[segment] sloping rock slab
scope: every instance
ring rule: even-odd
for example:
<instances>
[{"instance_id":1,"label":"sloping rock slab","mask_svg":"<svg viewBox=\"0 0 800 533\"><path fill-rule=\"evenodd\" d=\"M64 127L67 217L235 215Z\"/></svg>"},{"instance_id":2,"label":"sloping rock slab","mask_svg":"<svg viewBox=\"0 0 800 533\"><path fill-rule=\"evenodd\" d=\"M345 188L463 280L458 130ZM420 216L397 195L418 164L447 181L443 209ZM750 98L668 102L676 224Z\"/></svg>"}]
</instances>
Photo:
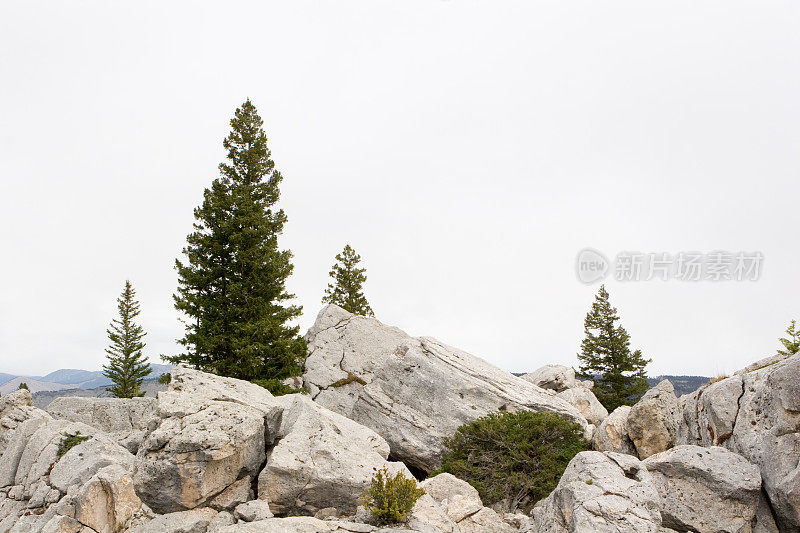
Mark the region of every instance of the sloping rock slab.
<instances>
[{"instance_id":1,"label":"sloping rock slab","mask_svg":"<svg viewBox=\"0 0 800 533\"><path fill-rule=\"evenodd\" d=\"M374 319L353 315L334 305L329 305L322 310L306 337L309 347L304 381L316 402L372 429L389 442L392 456L425 471L431 471L440 464L443 438L452 436L458 427L490 412L522 409L553 412L579 424L585 430L589 430L587 421L573 406L538 387L467 353L428 337L412 338L396 328L386 326Z\"/></svg>"}]
</instances>

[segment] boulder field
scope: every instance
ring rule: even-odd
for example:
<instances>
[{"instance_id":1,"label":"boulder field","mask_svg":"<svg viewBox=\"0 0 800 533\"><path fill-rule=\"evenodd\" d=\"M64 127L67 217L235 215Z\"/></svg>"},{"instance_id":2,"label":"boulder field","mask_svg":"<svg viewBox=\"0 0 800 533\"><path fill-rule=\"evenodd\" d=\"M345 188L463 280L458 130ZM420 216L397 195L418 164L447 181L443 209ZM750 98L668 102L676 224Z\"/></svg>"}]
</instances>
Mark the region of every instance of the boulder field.
<instances>
[{"instance_id":1,"label":"boulder field","mask_svg":"<svg viewBox=\"0 0 800 533\"><path fill-rule=\"evenodd\" d=\"M572 369L554 364L518 378L476 357L428 337L413 338L374 319L354 316L335 306L327 306L307 334L309 353L303 383L311 393L276 397L255 384L180 367L174 369L168 390L151 399L65 398L53 402L46 411L34 407L29 391L22 390L0 397L0 533L123 533L368 532L470 533L475 532L755 532L800 531L800 355L769 359L678 399L666 380L646 393L637 404L607 413L592 394L592 383L576 380ZM551 412L579 424L595 449L575 455L554 490L526 515L486 506L473 486L449 474L432 475L419 484L426 491L403 524L383 528L373 525L359 498L378 468L424 476L440 465L443 437L451 436L457 427L490 412L522 409Z\"/></svg>"}]
</instances>

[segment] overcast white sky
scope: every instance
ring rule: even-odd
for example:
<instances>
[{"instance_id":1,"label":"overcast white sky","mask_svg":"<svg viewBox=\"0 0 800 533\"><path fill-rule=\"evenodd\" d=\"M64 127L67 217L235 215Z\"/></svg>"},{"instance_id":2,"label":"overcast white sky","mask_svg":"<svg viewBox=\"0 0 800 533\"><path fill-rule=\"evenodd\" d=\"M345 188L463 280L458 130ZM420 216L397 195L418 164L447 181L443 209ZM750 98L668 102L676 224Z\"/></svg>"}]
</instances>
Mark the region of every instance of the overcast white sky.
<instances>
[{"instance_id":1,"label":"overcast white sky","mask_svg":"<svg viewBox=\"0 0 800 533\"><path fill-rule=\"evenodd\" d=\"M800 6L797 1L642 2L506 1L368 1L358 2L63 2L3 1L0 14L0 372L43 374L62 367L98 369L104 360L105 330L126 277L138 289L150 357L175 352L182 332L171 298L177 279L173 269L205 187L214 179L233 110L250 96L263 117L274 160L284 176L281 203L290 218L281 245L294 251L295 272L288 284L304 308L302 331L314 322L334 255L348 242L361 254L369 276L365 291L379 319L416 335L432 335L512 371L528 371L547 363L575 364L585 316L598 286L579 283L573 266L579 250L590 245L613 257L617 252L760 251L765 257L761 279L755 282L608 281L607 287L636 346L653 359L650 374L730 372L774 351L790 318L800 319L798 226L800 222Z\"/></svg>"}]
</instances>

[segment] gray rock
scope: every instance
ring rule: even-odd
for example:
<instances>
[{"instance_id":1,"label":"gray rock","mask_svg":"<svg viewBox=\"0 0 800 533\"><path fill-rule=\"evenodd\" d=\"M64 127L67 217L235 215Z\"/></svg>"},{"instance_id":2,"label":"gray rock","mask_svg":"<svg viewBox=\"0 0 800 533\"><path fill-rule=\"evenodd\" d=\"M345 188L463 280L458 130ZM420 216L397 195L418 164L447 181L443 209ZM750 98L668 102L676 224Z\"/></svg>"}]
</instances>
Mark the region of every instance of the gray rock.
<instances>
[{"instance_id":1,"label":"gray rock","mask_svg":"<svg viewBox=\"0 0 800 533\"><path fill-rule=\"evenodd\" d=\"M577 409L588 422L596 426L602 422L609 414L605 407L600 403L592 392L587 388L578 386L570 388L558 393L556 397L564 400Z\"/></svg>"},{"instance_id":2,"label":"gray rock","mask_svg":"<svg viewBox=\"0 0 800 533\"><path fill-rule=\"evenodd\" d=\"M651 476L660 497L659 506L664 526L681 531L692 530L700 533L711 532L749 532L759 504L761 480L758 468L739 455L720 447L705 448L692 445L682 445L651 456L643 462Z\"/></svg>"},{"instance_id":3,"label":"gray rock","mask_svg":"<svg viewBox=\"0 0 800 533\"><path fill-rule=\"evenodd\" d=\"M251 406L233 402L211 399L212 393L203 397L198 394L187 394L176 391L159 393L158 406L160 424L143 442L137 454L134 478L137 492L145 503L155 511L165 513L193 509L208 503L216 496L242 479L253 480L263 464L265 456L265 418L263 412ZM177 370L172 372L174 383ZM226 502L226 506L237 502Z\"/></svg>"},{"instance_id":4,"label":"gray rock","mask_svg":"<svg viewBox=\"0 0 800 533\"><path fill-rule=\"evenodd\" d=\"M322 310L306 337L309 347L304 382L316 402L372 429L389 442L392 456L427 472L440 464L443 438L452 436L458 427L490 412L524 409L553 412L577 423L586 431L588 423L575 408L534 385L497 368L478 358L428 337L412 338L397 328L386 326L375 319L355 316L334 305L329 305Z\"/></svg>"},{"instance_id":5,"label":"gray rock","mask_svg":"<svg viewBox=\"0 0 800 533\"><path fill-rule=\"evenodd\" d=\"M187 511L170 513L157 516L153 519L130 530L126 533L207 533L210 524L218 513L214 510L209 508L202 508ZM228 527L224 527L219 531L226 531Z\"/></svg>"},{"instance_id":6,"label":"gray rock","mask_svg":"<svg viewBox=\"0 0 800 533\"><path fill-rule=\"evenodd\" d=\"M72 519L96 532L107 533L122 531L127 526L141 507L141 501L135 493L133 481L127 468L114 464L101 469L79 488L73 485L66 497L58 503L57 509L58 514Z\"/></svg>"},{"instance_id":7,"label":"gray rock","mask_svg":"<svg viewBox=\"0 0 800 533\"><path fill-rule=\"evenodd\" d=\"M63 493L67 493L68 489L73 486L80 486L85 483L101 469L111 465L118 465L128 472L132 472L135 458L130 452L121 446L111 436L101 433L96 433L92 438L75 446L65 453L52 467L49 477L49 484Z\"/></svg>"},{"instance_id":8,"label":"gray rock","mask_svg":"<svg viewBox=\"0 0 800 533\"><path fill-rule=\"evenodd\" d=\"M759 467L764 491L777 518L777 526L782 531L800 531L800 430L800 354L785 358L771 358L744 372L738 373L682 398L684 427L679 436L680 442L690 444L719 445L739 454Z\"/></svg>"},{"instance_id":9,"label":"gray rock","mask_svg":"<svg viewBox=\"0 0 800 533\"><path fill-rule=\"evenodd\" d=\"M577 454L568 465L556 488L548 497L537 503L532 512L533 520L523 526L522 530L540 533L591 532L626 533L663 532L660 513L658 509L659 495L647 470L635 457L611 452L588 451Z\"/></svg>"},{"instance_id":10,"label":"gray rock","mask_svg":"<svg viewBox=\"0 0 800 533\"><path fill-rule=\"evenodd\" d=\"M560 392L582 385L575 377L575 372L573 368L561 365L546 365L530 373L521 376L524 380L528 381L539 387Z\"/></svg>"},{"instance_id":11,"label":"gray rock","mask_svg":"<svg viewBox=\"0 0 800 533\"><path fill-rule=\"evenodd\" d=\"M638 455L641 459L666 450L675 445L680 419L680 406L672 385L668 380L664 380L655 387L646 392L642 398L631 408L627 420L627 431L637 450Z\"/></svg>"},{"instance_id":12,"label":"gray rock","mask_svg":"<svg viewBox=\"0 0 800 533\"><path fill-rule=\"evenodd\" d=\"M277 432L277 442L268 454L266 465L258 478L258 496L267 499L275 514L312 514L321 508L334 507L346 514L355 511L360 496L378 469L387 466L393 472L400 470L413 477L403 464L387 462L389 447L385 440L373 431L314 403L305 395L294 394L275 398L284 408L281 424Z\"/></svg>"},{"instance_id":13,"label":"gray rock","mask_svg":"<svg viewBox=\"0 0 800 533\"><path fill-rule=\"evenodd\" d=\"M234 517L245 522L250 522L272 518L273 515L270 509L269 504L266 500L253 500L237 505L234 512Z\"/></svg>"},{"instance_id":14,"label":"gray rock","mask_svg":"<svg viewBox=\"0 0 800 533\"><path fill-rule=\"evenodd\" d=\"M30 419L50 419L49 415L33 406L31 393L25 389L21 389L0 397L0 457L12 439L17 427L24 422Z\"/></svg>"},{"instance_id":15,"label":"gray rock","mask_svg":"<svg viewBox=\"0 0 800 533\"><path fill-rule=\"evenodd\" d=\"M608 451L632 455L636 456L636 449L627 432L627 421L631 408L630 406L620 406L604 419L598 426L594 433L592 444L595 450L600 451Z\"/></svg>"},{"instance_id":16,"label":"gray rock","mask_svg":"<svg viewBox=\"0 0 800 533\"><path fill-rule=\"evenodd\" d=\"M60 397L51 402L46 409L54 418L86 423L111 435L131 452L135 454L146 434L153 430L158 422L156 411L157 402L155 398L133 398L127 399L117 398Z\"/></svg>"}]
</instances>

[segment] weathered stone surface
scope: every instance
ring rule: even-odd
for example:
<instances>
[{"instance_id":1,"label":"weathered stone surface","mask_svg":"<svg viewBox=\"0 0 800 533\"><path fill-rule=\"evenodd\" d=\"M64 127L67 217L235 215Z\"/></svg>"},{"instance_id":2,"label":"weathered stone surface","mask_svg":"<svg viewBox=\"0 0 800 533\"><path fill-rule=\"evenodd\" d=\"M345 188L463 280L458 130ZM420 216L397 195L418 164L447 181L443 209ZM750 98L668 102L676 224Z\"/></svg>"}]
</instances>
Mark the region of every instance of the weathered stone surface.
<instances>
[{"instance_id":1,"label":"weathered stone surface","mask_svg":"<svg viewBox=\"0 0 800 533\"><path fill-rule=\"evenodd\" d=\"M274 513L279 514L297 513L312 514L323 507L334 507L345 513L353 512L357 506L359 497L377 470L384 466L389 466L391 471L402 470L411 475L402 463L391 463L386 461L389 451L388 443L373 431L314 403L307 396L294 394L275 398L284 408L282 420L276 434L277 442L268 454L266 465L259 476L258 485L259 498L267 498Z\"/></svg>"},{"instance_id":2,"label":"weathered stone surface","mask_svg":"<svg viewBox=\"0 0 800 533\"><path fill-rule=\"evenodd\" d=\"M59 459L58 450L63 438L79 433L83 436L91 436L99 432L94 428L81 423L58 420L48 420L36 427L36 428L24 442L24 448L19 456L14 477L14 485L22 485L24 493L31 494L32 487L48 474Z\"/></svg>"},{"instance_id":3,"label":"weathered stone surface","mask_svg":"<svg viewBox=\"0 0 800 533\"><path fill-rule=\"evenodd\" d=\"M115 533L124 529L141 507L141 502L135 492L133 481L129 474L129 470L119 465L111 465L100 470L85 483L81 486L73 485L65 498L59 502L56 509L59 515L69 517L99 533Z\"/></svg>"},{"instance_id":4,"label":"weathered stone surface","mask_svg":"<svg viewBox=\"0 0 800 533\"><path fill-rule=\"evenodd\" d=\"M581 382L576 379L575 372L573 368L561 365L546 365L528 374L524 374L521 378L534 384L539 387L560 392L580 386Z\"/></svg>"},{"instance_id":5,"label":"weathered stone surface","mask_svg":"<svg viewBox=\"0 0 800 533\"><path fill-rule=\"evenodd\" d=\"M334 305L329 305L322 310L306 337L309 347L304 381L316 402L374 430L388 441L393 456L425 471L433 470L441 462L442 438L452 436L458 427L490 412L524 409L557 413L587 428L587 421L575 408L534 385L497 368L478 358L428 337L412 338L397 328L385 326L375 319L355 316Z\"/></svg>"},{"instance_id":6,"label":"weathered stone surface","mask_svg":"<svg viewBox=\"0 0 800 533\"><path fill-rule=\"evenodd\" d=\"M424 489L435 501L441 505L446 501L451 501L455 495L461 496L468 500L475 501L482 507L483 506L478 492L473 486L466 482L449 473L443 473L428 478L420 483L420 487Z\"/></svg>"},{"instance_id":7,"label":"weathered stone surface","mask_svg":"<svg viewBox=\"0 0 800 533\"><path fill-rule=\"evenodd\" d=\"M636 455L636 449L627 432L627 421L631 408L630 406L620 406L604 419L598 426L594 434L592 443L595 450L600 451L608 451Z\"/></svg>"},{"instance_id":8,"label":"weathered stone surface","mask_svg":"<svg viewBox=\"0 0 800 533\"><path fill-rule=\"evenodd\" d=\"M242 478L251 479L258 474L265 457L265 415L259 409L231 401L216 400L212 390L207 390L205 395L182 393L174 390L159 394L158 405L160 424L143 442L137 454L134 478L138 495L155 511L165 513L192 509L205 504ZM177 382L175 369L172 382Z\"/></svg>"},{"instance_id":9,"label":"weathered stone surface","mask_svg":"<svg viewBox=\"0 0 800 533\"><path fill-rule=\"evenodd\" d=\"M235 509L233 517L246 522L254 522L252 521L262 520L274 517L266 500L254 500L239 504Z\"/></svg>"},{"instance_id":10,"label":"weathered stone surface","mask_svg":"<svg viewBox=\"0 0 800 533\"><path fill-rule=\"evenodd\" d=\"M533 520L523 526L523 530L539 533L590 532L603 532L634 533L663 531L660 513L658 509L659 495L646 468L635 458L629 455L606 452L589 451L577 454L569 464L556 488L548 497L536 504L532 512Z\"/></svg>"},{"instance_id":11,"label":"weathered stone surface","mask_svg":"<svg viewBox=\"0 0 800 533\"><path fill-rule=\"evenodd\" d=\"M439 505L435 502L431 496L425 494L418 499L407 518L407 526L413 530L422 532L429 531L432 533L458 533L459 529L455 522L448 517Z\"/></svg>"},{"instance_id":12,"label":"weathered stone surface","mask_svg":"<svg viewBox=\"0 0 800 533\"><path fill-rule=\"evenodd\" d=\"M596 426L602 422L609 414L605 407L600 403L592 392L588 389L577 385L576 387L570 388L558 393L556 397L564 400L577 409L588 422Z\"/></svg>"},{"instance_id":13,"label":"weathered stone surface","mask_svg":"<svg viewBox=\"0 0 800 533\"><path fill-rule=\"evenodd\" d=\"M51 417L45 412L33 407L31 392L25 389L21 389L0 397L0 456L2 456L11 440L18 426L27 420L32 419L48 419Z\"/></svg>"},{"instance_id":14,"label":"weathered stone surface","mask_svg":"<svg viewBox=\"0 0 800 533\"><path fill-rule=\"evenodd\" d=\"M668 449L675 445L680 419L680 407L672 385L668 380L664 380L655 387L646 392L642 398L632 407L627 418L627 430L640 458L645 458Z\"/></svg>"},{"instance_id":15,"label":"weathered stone surface","mask_svg":"<svg viewBox=\"0 0 800 533\"><path fill-rule=\"evenodd\" d=\"M507 523L506 523L500 515L492 509L484 506L479 512L470 515L457 523L460 533L512 533L518 530Z\"/></svg>"},{"instance_id":16,"label":"weathered stone surface","mask_svg":"<svg viewBox=\"0 0 800 533\"><path fill-rule=\"evenodd\" d=\"M129 399L117 398L61 397L55 399L47 406L46 411L55 418L85 423L101 430L111 435L132 453L136 453L139 446L148 432L153 430L158 422L156 412L157 403L156 398L133 398Z\"/></svg>"},{"instance_id":17,"label":"weathered stone surface","mask_svg":"<svg viewBox=\"0 0 800 533\"><path fill-rule=\"evenodd\" d=\"M692 445L683 445L651 456L643 461L660 496L659 508L661 512L663 525L680 531L693 530L701 533L722 531L735 532L749 532L759 503L761 480L758 468L739 455L720 447L705 448Z\"/></svg>"},{"instance_id":18,"label":"weathered stone surface","mask_svg":"<svg viewBox=\"0 0 800 533\"><path fill-rule=\"evenodd\" d=\"M118 465L128 472L132 471L135 458L131 453L115 441L111 436L101 433L96 433L92 438L75 446L65 453L53 466L49 476L49 484L63 493L67 492L70 487L83 485L100 470L111 465Z\"/></svg>"},{"instance_id":19,"label":"weathered stone surface","mask_svg":"<svg viewBox=\"0 0 800 533\"><path fill-rule=\"evenodd\" d=\"M157 516L151 520L130 530L126 533L206 533L212 520L216 517L218 511L208 508L203 508L186 511L170 513Z\"/></svg>"},{"instance_id":20,"label":"weathered stone surface","mask_svg":"<svg viewBox=\"0 0 800 533\"><path fill-rule=\"evenodd\" d=\"M782 531L800 531L800 354L787 358L773 358L751 367L749 371L738 373L682 398L684 428L679 435L680 443L711 445L716 444L739 454L759 467L764 490L777 517L777 526Z\"/></svg>"}]
</instances>

